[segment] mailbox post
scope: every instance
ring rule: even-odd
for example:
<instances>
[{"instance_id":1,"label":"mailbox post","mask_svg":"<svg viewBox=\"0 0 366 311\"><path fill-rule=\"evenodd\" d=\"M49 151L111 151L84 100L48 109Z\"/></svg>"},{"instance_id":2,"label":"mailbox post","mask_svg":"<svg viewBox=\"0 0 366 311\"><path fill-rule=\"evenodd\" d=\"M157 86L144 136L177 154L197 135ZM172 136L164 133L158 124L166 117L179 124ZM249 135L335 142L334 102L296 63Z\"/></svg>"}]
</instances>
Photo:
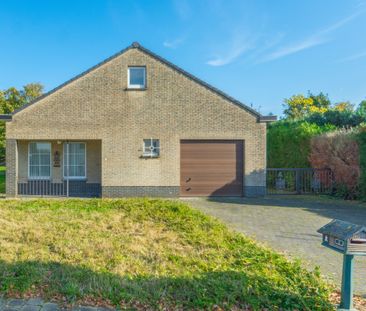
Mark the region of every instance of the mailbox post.
<instances>
[{"instance_id":1,"label":"mailbox post","mask_svg":"<svg viewBox=\"0 0 366 311\"><path fill-rule=\"evenodd\" d=\"M347 310L352 310L353 308L353 263L354 255L347 255L345 254L343 258L342 284L341 291L341 300L340 309Z\"/></svg>"},{"instance_id":2,"label":"mailbox post","mask_svg":"<svg viewBox=\"0 0 366 311\"><path fill-rule=\"evenodd\" d=\"M341 303L338 310L355 310L353 307L353 264L354 256L366 256L366 227L339 220L333 220L333 221L319 229L318 232L322 234L323 238L322 245L343 254L343 267L342 274L341 297Z\"/></svg>"}]
</instances>

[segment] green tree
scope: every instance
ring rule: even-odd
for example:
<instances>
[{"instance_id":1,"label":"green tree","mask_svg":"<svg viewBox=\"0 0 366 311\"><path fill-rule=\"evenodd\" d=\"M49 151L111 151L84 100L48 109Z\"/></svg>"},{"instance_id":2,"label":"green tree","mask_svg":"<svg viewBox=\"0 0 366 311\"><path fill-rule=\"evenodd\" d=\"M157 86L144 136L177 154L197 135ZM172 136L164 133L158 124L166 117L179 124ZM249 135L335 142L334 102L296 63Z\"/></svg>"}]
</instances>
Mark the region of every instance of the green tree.
<instances>
[{"instance_id":1,"label":"green tree","mask_svg":"<svg viewBox=\"0 0 366 311\"><path fill-rule=\"evenodd\" d=\"M321 110L325 111L330 109L331 105L331 102L328 96L328 94L323 94L325 93L321 92L317 95L314 94L309 91L307 96L313 100L313 105Z\"/></svg>"},{"instance_id":2,"label":"green tree","mask_svg":"<svg viewBox=\"0 0 366 311\"><path fill-rule=\"evenodd\" d=\"M23 89L19 90L14 87L9 88L0 92L0 112L3 114L10 114L15 110L32 101L38 97L43 94L43 86L38 83L32 83L24 86Z\"/></svg>"},{"instance_id":3,"label":"green tree","mask_svg":"<svg viewBox=\"0 0 366 311\"><path fill-rule=\"evenodd\" d=\"M29 103L38 97L42 95L43 91L43 86L39 83L31 83L24 86L23 89L19 90L14 87L11 87L5 90L0 91L0 114L9 114L16 110L24 105ZM0 121L0 163L5 161L5 123Z\"/></svg>"},{"instance_id":4,"label":"green tree","mask_svg":"<svg viewBox=\"0 0 366 311\"><path fill-rule=\"evenodd\" d=\"M356 113L366 118L366 100L363 100L359 105L356 110Z\"/></svg>"},{"instance_id":5,"label":"green tree","mask_svg":"<svg viewBox=\"0 0 366 311\"><path fill-rule=\"evenodd\" d=\"M284 99L284 113L287 118L292 119L298 119L302 118L308 113L309 109L309 107L313 105L313 100L309 98L307 98L303 95L301 94L297 94L299 95L294 95L290 98L288 99Z\"/></svg>"},{"instance_id":6,"label":"green tree","mask_svg":"<svg viewBox=\"0 0 366 311\"><path fill-rule=\"evenodd\" d=\"M295 95L288 99L284 99L284 109L285 107L284 113L286 117L292 120L298 120L308 116L314 113L323 113L329 109L329 106L326 100L327 97L322 93L316 96L309 93L308 98L301 94Z\"/></svg>"},{"instance_id":7,"label":"green tree","mask_svg":"<svg viewBox=\"0 0 366 311\"><path fill-rule=\"evenodd\" d=\"M354 105L352 104L348 101L343 101L345 102L341 102L334 104L333 109L343 112L345 111L352 112L354 111Z\"/></svg>"}]
</instances>

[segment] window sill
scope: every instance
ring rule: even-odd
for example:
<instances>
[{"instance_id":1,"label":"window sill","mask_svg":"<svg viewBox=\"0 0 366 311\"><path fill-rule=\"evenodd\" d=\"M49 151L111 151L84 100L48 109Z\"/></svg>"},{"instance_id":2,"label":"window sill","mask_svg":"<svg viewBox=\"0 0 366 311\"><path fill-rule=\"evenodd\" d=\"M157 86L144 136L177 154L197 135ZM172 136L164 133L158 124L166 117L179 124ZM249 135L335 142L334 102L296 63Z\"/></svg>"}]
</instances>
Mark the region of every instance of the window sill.
<instances>
[{"instance_id":1,"label":"window sill","mask_svg":"<svg viewBox=\"0 0 366 311\"><path fill-rule=\"evenodd\" d=\"M145 159L156 159L161 157L158 155L154 156L148 155L141 155L140 158Z\"/></svg>"},{"instance_id":2,"label":"window sill","mask_svg":"<svg viewBox=\"0 0 366 311\"><path fill-rule=\"evenodd\" d=\"M69 180L70 181L85 181L88 179L85 177L81 177L65 178L64 176L63 180L65 181Z\"/></svg>"},{"instance_id":3,"label":"window sill","mask_svg":"<svg viewBox=\"0 0 366 311\"><path fill-rule=\"evenodd\" d=\"M146 91L147 90L146 86L145 88L140 88L128 87L123 90L128 91Z\"/></svg>"}]
</instances>

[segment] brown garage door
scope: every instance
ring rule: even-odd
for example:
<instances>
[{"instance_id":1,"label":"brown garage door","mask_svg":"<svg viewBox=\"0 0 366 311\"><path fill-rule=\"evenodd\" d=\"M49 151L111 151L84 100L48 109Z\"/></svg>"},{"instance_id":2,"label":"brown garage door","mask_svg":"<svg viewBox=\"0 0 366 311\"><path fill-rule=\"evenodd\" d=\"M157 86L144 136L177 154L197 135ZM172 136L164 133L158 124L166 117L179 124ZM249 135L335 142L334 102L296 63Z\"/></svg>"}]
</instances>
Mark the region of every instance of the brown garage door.
<instances>
[{"instance_id":1,"label":"brown garage door","mask_svg":"<svg viewBox=\"0 0 366 311\"><path fill-rule=\"evenodd\" d=\"M243 189L243 141L235 140L181 140L181 169L180 192L182 196L241 196Z\"/></svg>"}]
</instances>

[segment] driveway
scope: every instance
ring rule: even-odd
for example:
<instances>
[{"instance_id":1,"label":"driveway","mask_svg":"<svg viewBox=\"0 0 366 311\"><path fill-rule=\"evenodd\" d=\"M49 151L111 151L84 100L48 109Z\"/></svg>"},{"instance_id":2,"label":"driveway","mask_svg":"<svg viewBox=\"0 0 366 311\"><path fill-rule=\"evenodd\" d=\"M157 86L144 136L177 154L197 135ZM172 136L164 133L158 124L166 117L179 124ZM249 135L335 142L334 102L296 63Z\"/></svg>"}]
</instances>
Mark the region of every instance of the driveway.
<instances>
[{"instance_id":1,"label":"driveway","mask_svg":"<svg viewBox=\"0 0 366 311\"><path fill-rule=\"evenodd\" d=\"M338 253L321 246L321 235L316 232L319 228L335 218L359 224L366 225L366 205L351 202L311 196L272 196L264 198L194 198L184 199L192 206L223 221L231 228L241 232L292 258L301 258L307 267L312 268L319 266L323 275L332 280L340 287L343 257ZM354 264L355 291L366 298L366 257L357 257Z\"/></svg>"}]
</instances>

